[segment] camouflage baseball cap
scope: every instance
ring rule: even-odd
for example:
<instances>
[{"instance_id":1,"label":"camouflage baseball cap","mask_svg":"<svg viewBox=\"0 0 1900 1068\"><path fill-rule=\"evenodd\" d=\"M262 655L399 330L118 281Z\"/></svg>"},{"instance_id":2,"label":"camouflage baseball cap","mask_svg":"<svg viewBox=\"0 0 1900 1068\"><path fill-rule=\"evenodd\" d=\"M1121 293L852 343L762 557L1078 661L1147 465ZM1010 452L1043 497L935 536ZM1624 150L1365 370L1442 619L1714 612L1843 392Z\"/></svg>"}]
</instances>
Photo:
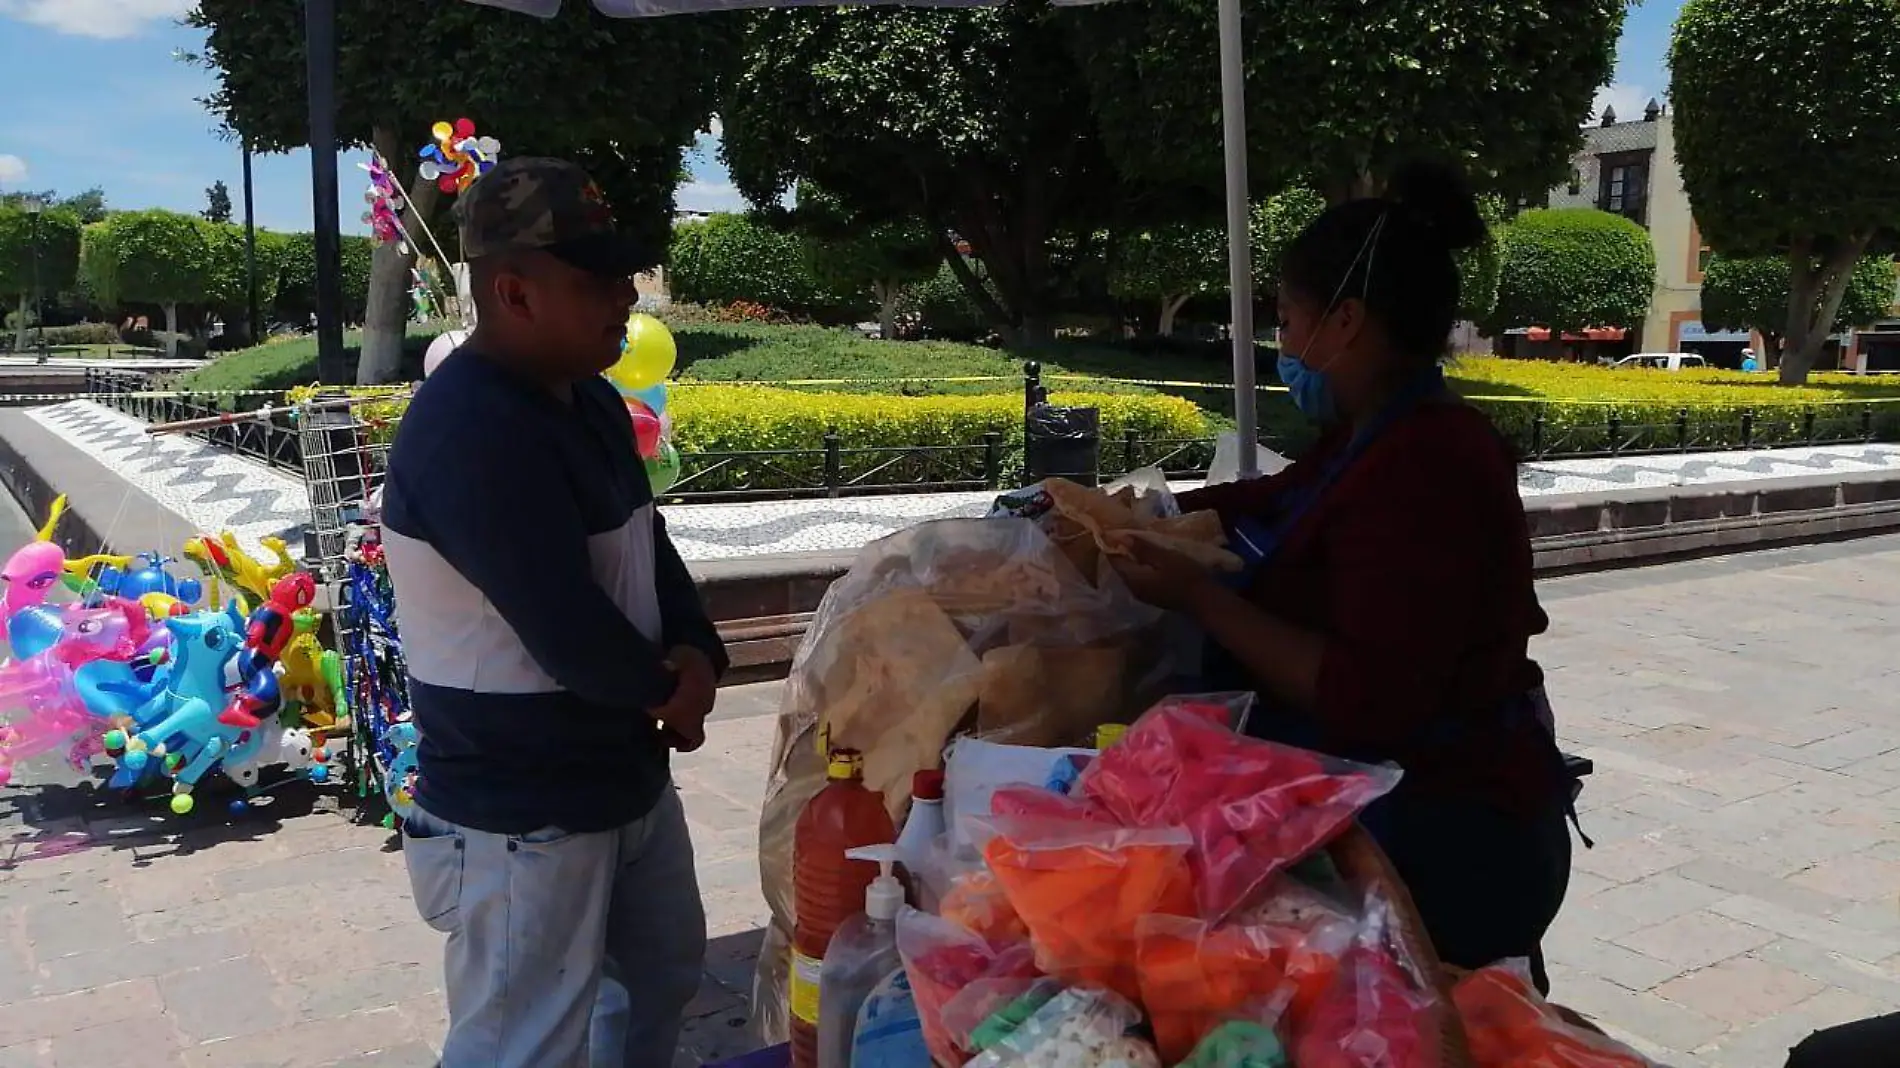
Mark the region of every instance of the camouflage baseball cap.
<instances>
[{"instance_id":1,"label":"camouflage baseball cap","mask_svg":"<svg viewBox=\"0 0 1900 1068\"><path fill-rule=\"evenodd\" d=\"M471 260L494 254L523 250L544 250L571 265L594 274L619 277L630 275L647 265L634 241L616 231L611 207L600 190L582 168L568 161L543 157L517 157L504 160L462 193L454 209L464 257Z\"/></svg>"}]
</instances>

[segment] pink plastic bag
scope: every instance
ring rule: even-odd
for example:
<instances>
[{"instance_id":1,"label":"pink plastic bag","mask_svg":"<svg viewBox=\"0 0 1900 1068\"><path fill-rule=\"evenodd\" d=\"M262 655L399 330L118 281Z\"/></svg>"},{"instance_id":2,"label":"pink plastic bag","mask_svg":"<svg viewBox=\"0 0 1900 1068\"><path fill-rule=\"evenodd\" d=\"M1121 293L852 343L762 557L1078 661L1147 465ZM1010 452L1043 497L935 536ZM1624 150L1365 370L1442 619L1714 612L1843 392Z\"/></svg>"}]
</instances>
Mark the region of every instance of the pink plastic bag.
<instances>
[{"instance_id":1,"label":"pink plastic bag","mask_svg":"<svg viewBox=\"0 0 1900 1068\"><path fill-rule=\"evenodd\" d=\"M1026 989L1037 976L1033 951L1027 943L993 944L953 922L912 909L901 910L897 923L898 948L919 1014L926 1045L939 1065L962 1065L972 1054L960 1045L967 1040L968 1028L959 1036L945 1020L946 1010L967 987L1000 991Z\"/></svg>"},{"instance_id":2,"label":"pink plastic bag","mask_svg":"<svg viewBox=\"0 0 1900 1068\"><path fill-rule=\"evenodd\" d=\"M1184 828L1194 841L1189 855L1200 916L1218 920L1248 902L1269 878L1318 850L1343 830L1366 806L1392 789L1401 777L1398 768L1366 766L1235 734L1233 708L1217 699L1172 697L1147 712L1118 743L1108 748L1080 775L1073 794L1129 826Z\"/></svg>"},{"instance_id":3,"label":"pink plastic bag","mask_svg":"<svg viewBox=\"0 0 1900 1068\"><path fill-rule=\"evenodd\" d=\"M1402 948L1393 911L1385 899L1371 895L1355 943L1345 951L1332 984L1303 1015L1283 1021L1283 1033L1289 1034L1294 1063L1303 1068L1436 1068L1442 1061L1439 1026L1433 1015L1441 1002L1434 989Z\"/></svg>"}]
</instances>

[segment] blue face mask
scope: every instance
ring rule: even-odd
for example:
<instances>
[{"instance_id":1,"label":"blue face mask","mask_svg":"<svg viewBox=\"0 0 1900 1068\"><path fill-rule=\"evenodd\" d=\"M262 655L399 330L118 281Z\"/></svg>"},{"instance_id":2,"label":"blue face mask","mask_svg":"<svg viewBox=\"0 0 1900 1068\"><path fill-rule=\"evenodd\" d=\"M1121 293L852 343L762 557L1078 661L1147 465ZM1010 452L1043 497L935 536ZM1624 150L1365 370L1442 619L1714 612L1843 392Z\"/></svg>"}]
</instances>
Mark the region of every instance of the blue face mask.
<instances>
[{"instance_id":1,"label":"blue face mask","mask_svg":"<svg viewBox=\"0 0 1900 1068\"><path fill-rule=\"evenodd\" d=\"M1308 418L1316 422L1328 422L1336 413L1335 399L1330 380L1325 372L1309 368L1295 356L1282 350L1278 358L1277 370L1281 382L1288 388L1290 397L1298 410Z\"/></svg>"}]
</instances>

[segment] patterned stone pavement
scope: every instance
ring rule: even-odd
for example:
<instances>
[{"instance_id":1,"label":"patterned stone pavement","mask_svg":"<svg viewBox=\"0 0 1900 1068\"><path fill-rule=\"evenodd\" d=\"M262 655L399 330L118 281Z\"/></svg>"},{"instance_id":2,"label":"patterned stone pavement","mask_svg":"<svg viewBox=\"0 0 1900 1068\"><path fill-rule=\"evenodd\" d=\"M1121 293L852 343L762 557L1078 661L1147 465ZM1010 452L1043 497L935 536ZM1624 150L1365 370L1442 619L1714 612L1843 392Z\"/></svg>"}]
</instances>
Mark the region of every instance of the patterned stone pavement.
<instances>
[{"instance_id":1,"label":"patterned stone pavement","mask_svg":"<svg viewBox=\"0 0 1900 1068\"><path fill-rule=\"evenodd\" d=\"M140 421L91 401L73 401L34 409L30 417L125 477L202 531L233 530L253 548L258 538L300 526L309 520L308 496L300 479L183 435L154 439L145 435ZM670 532L687 560L709 560L773 553L852 549L923 520L983 515L995 497L994 492L909 494L827 500L675 505L666 509ZM1526 496L1679 485L1696 485L1900 468L1900 445L1848 444L1747 452L1670 454L1537 462L1520 469L1520 490Z\"/></svg>"},{"instance_id":2,"label":"patterned stone pavement","mask_svg":"<svg viewBox=\"0 0 1900 1068\"><path fill-rule=\"evenodd\" d=\"M92 401L71 401L32 409L30 417L120 475L131 487L143 491L202 531L231 530L252 553L260 552L259 538L282 535L294 545L301 544L295 532L310 521L309 499L302 480L187 435L148 436L142 421ZM114 533L109 527L100 533L110 542Z\"/></svg>"},{"instance_id":3,"label":"patterned stone pavement","mask_svg":"<svg viewBox=\"0 0 1900 1068\"><path fill-rule=\"evenodd\" d=\"M1586 827L1600 845L1578 856L1570 900L1549 944L1558 996L1680 1068L1778 1068L1789 1045L1817 1027L1900 1007L1900 672L1889 642L1900 642L1900 537L1548 581L1542 586L1555 628L1539 645L1567 744L1593 755L1599 769L1584 793ZM86 791L40 776L0 797L0 1067L429 1065L443 1029L436 936L416 920L389 833L345 821L324 798L289 796L238 821L208 818L187 828L169 817L95 802ZM742 1049L746 981L765 912L756 885L753 833L778 687L771 684L725 691L709 750L681 760L677 771L698 846L701 883L716 941L680 1065Z\"/></svg>"}]
</instances>

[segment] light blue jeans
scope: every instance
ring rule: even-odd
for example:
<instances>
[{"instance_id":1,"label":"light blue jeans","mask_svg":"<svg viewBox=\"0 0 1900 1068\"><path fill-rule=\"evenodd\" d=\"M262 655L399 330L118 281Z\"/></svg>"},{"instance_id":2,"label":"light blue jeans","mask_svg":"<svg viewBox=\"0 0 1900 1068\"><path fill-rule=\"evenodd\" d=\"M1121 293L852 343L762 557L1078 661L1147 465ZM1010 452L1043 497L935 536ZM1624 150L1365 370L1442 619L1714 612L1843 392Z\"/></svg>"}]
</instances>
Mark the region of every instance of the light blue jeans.
<instances>
[{"instance_id":1,"label":"light blue jeans","mask_svg":"<svg viewBox=\"0 0 1900 1068\"><path fill-rule=\"evenodd\" d=\"M445 983L450 1020L440 1068L671 1068L685 1011L699 989L707 942L685 810L671 787L648 816L616 830L580 835L553 828L522 835L499 835L453 825L417 807L403 829L405 859L418 912L431 927L446 934Z\"/></svg>"}]
</instances>

